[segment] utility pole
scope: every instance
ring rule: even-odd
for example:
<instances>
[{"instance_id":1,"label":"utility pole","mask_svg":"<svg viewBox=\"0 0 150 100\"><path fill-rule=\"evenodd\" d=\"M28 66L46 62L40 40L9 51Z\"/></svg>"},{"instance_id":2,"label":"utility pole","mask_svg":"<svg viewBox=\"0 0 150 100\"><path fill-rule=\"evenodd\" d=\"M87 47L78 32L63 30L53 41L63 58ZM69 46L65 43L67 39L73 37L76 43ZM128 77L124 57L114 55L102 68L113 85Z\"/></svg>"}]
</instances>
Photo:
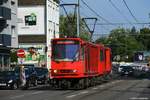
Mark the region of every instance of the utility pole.
<instances>
[{"instance_id":1,"label":"utility pole","mask_svg":"<svg viewBox=\"0 0 150 100\"><path fill-rule=\"evenodd\" d=\"M80 33L80 0L78 0L77 15L77 37L79 37Z\"/></svg>"},{"instance_id":2,"label":"utility pole","mask_svg":"<svg viewBox=\"0 0 150 100\"><path fill-rule=\"evenodd\" d=\"M150 12L148 17L149 17L150 20ZM150 23L149 26L150 28Z\"/></svg>"}]
</instances>

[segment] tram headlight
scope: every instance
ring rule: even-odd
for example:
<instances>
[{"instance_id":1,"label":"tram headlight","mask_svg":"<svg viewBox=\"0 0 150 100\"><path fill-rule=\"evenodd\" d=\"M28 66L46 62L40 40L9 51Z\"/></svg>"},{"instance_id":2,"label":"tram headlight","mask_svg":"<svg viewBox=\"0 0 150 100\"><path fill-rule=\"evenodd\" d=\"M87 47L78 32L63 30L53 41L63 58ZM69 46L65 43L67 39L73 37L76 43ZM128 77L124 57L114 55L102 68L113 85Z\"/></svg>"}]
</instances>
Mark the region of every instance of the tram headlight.
<instances>
[{"instance_id":1,"label":"tram headlight","mask_svg":"<svg viewBox=\"0 0 150 100\"><path fill-rule=\"evenodd\" d=\"M53 70L54 74L55 73L59 72L57 70Z\"/></svg>"},{"instance_id":2,"label":"tram headlight","mask_svg":"<svg viewBox=\"0 0 150 100\"><path fill-rule=\"evenodd\" d=\"M78 71L75 69L74 68L73 73L76 73Z\"/></svg>"}]
</instances>

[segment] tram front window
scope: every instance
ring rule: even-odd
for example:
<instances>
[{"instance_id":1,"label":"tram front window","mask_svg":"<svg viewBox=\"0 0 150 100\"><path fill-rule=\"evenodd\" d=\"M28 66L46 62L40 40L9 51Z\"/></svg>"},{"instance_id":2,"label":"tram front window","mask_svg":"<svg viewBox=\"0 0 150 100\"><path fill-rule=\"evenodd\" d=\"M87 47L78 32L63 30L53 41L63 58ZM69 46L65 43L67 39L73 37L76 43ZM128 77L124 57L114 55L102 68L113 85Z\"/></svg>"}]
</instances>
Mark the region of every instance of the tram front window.
<instances>
[{"instance_id":1,"label":"tram front window","mask_svg":"<svg viewBox=\"0 0 150 100\"><path fill-rule=\"evenodd\" d=\"M53 45L53 52L52 50L53 53L52 54L54 55L52 56L55 61L71 61L78 60L79 48L79 44L57 44Z\"/></svg>"}]
</instances>

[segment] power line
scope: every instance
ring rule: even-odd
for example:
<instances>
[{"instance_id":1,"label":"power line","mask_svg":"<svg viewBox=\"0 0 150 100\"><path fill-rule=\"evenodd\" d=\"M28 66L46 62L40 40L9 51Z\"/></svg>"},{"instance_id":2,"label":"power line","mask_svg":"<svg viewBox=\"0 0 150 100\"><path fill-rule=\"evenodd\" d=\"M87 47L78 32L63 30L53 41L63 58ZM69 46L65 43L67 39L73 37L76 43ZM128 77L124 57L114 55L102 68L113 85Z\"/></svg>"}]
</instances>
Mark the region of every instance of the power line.
<instances>
[{"instance_id":1,"label":"power line","mask_svg":"<svg viewBox=\"0 0 150 100\"><path fill-rule=\"evenodd\" d=\"M111 0L109 0L110 4L121 14L119 15L122 15L127 22L132 25L132 24L128 19L120 10Z\"/></svg>"},{"instance_id":2,"label":"power line","mask_svg":"<svg viewBox=\"0 0 150 100\"><path fill-rule=\"evenodd\" d=\"M98 23L95 25L115 25L113 26L117 25L115 26L122 25L127 25L131 23L110 23L112 24L106 23ZM137 25L150 25L150 23L132 23L130 24ZM88 24L91 25L93 24Z\"/></svg>"},{"instance_id":3,"label":"power line","mask_svg":"<svg viewBox=\"0 0 150 100\"><path fill-rule=\"evenodd\" d=\"M93 9L83 0L81 0L84 5L88 8L96 15L101 19L106 22L110 24L112 23L110 22L104 18Z\"/></svg>"},{"instance_id":4,"label":"power line","mask_svg":"<svg viewBox=\"0 0 150 100\"><path fill-rule=\"evenodd\" d=\"M125 0L123 0L123 2L127 8L133 18L136 22L139 22L130 9L127 4Z\"/></svg>"},{"instance_id":5,"label":"power line","mask_svg":"<svg viewBox=\"0 0 150 100\"><path fill-rule=\"evenodd\" d=\"M62 0L59 0L63 3L66 3Z\"/></svg>"}]
</instances>

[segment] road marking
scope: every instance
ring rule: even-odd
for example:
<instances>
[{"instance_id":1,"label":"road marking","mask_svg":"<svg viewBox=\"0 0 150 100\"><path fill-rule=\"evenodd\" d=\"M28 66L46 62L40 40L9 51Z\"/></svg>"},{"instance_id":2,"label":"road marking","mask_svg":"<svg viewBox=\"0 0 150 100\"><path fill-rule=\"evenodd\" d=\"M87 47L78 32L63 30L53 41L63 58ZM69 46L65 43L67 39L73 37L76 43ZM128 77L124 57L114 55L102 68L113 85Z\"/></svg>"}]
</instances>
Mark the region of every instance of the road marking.
<instances>
[{"instance_id":1,"label":"road marking","mask_svg":"<svg viewBox=\"0 0 150 100\"><path fill-rule=\"evenodd\" d=\"M92 90L92 89L95 90L99 89L100 88L104 88L117 83L121 82L123 80L119 80L115 81L101 85L98 86L91 89ZM82 91L81 92L74 94L66 96L66 98L73 98L80 95L86 94L92 91Z\"/></svg>"},{"instance_id":2,"label":"road marking","mask_svg":"<svg viewBox=\"0 0 150 100\"><path fill-rule=\"evenodd\" d=\"M65 97L67 98L72 98L80 95L89 93L89 91L82 91L76 94L74 94L67 96Z\"/></svg>"},{"instance_id":3,"label":"road marking","mask_svg":"<svg viewBox=\"0 0 150 100\"><path fill-rule=\"evenodd\" d=\"M121 82L123 80L118 80L116 81L115 81L101 85L98 86L98 88L103 88L117 83Z\"/></svg>"},{"instance_id":4,"label":"road marking","mask_svg":"<svg viewBox=\"0 0 150 100\"><path fill-rule=\"evenodd\" d=\"M19 96L14 96L9 99L15 99L20 98L26 96L24 95L17 95Z\"/></svg>"},{"instance_id":5,"label":"road marking","mask_svg":"<svg viewBox=\"0 0 150 100\"><path fill-rule=\"evenodd\" d=\"M43 91L39 91L31 93L33 95L43 93Z\"/></svg>"},{"instance_id":6,"label":"road marking","mask_svg":"<svg viewBox=\"0 0 150 100\"><path fill-rule=\"evenodd\" d=\"M95 88L91 88L94 90L98 89L98 87L93 87Z\"/></svg>"},{"instance_id":7,"label":"road marking","mask_svg":"<svg viewBox=\"0 0 150 100\"><path fill-rule=\"evenodd\" d=\"M85 94L90 92L88 91L83 91L78 94Z\"/></svg>"},{"instance_id":8,"label":"road marking","mask_svg":"<svg viewBox=\"0 0 150 100\"><path fill-rule=\"evenodd\" d=\"M70 95L65 98L72 98L78 95L73 94L75 95Z\"/></svg>"},{"instance_id":9,"label":"road marking","mask_svg":"<svg viewBox=\"0 0 150 100\"><path fill-rule=\"evenodd\" d=\"M44 92L42 91L39 91L35 92L22 95L18 95L16 96L10 97L10 99L14 99L21 98L27 96L29 96L39 94Z\"/></svg>"},{"instance_id":10,"label":"road marking","mask_svg":"<svg viewBox=\"0 0 150 100\"><path fill-rule=\"evenodd\" d=\"M129 98L129 100L149 100L149 98L145 97L131 97L133 98Z\"/></svg>"}]
</instances>

